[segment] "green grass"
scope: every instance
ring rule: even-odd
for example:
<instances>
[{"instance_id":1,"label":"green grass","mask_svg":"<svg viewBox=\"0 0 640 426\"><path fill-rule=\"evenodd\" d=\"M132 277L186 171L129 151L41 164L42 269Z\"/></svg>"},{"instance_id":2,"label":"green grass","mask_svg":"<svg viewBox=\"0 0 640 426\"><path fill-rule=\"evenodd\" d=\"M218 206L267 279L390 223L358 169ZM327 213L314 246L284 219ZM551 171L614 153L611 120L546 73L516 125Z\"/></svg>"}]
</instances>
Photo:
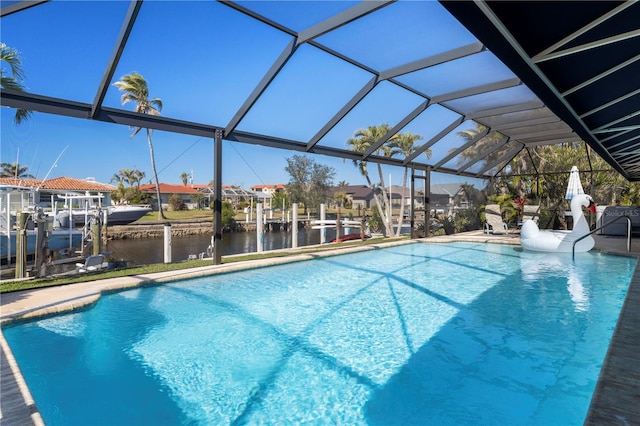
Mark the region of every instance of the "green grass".
<instances>
[{"instance_id":1,"label":"green grass","mask_svg":"<svg viewBox=\"0 0 640 426\"><path fill-rule=\"evenodd\" d=\"M186 210L182 211L163 211L167 221L169 221L207 220L213 221L213 212L210 210ZM134 223L154 222L158 222L158 211L151 211Z\"/></svg>"},{"instance_id":2,"label":"green grass","mask_svg":"<svg viewBox=\"0 0 640 426\"><path fill-rule=\"evenodd\" d=\"M75 275L15 281L1 281L0 286L0 293L77 283L96 280L153 273L187 269L212 265L212 260L190 260L176 263L164 264L156 264L117 269L113 269ZM252 253L241 255L225 256L221 259L223 264L246 261L282 257L314 252L333 250L339 248L377 244L383 242L399 241L409 238L405 236L390 238L374 238L364 241L355 240L337 244L328 244L324 246L309 248L303 248L293 251L271 251L259 253Z\"/></svg>"}]
</instances>

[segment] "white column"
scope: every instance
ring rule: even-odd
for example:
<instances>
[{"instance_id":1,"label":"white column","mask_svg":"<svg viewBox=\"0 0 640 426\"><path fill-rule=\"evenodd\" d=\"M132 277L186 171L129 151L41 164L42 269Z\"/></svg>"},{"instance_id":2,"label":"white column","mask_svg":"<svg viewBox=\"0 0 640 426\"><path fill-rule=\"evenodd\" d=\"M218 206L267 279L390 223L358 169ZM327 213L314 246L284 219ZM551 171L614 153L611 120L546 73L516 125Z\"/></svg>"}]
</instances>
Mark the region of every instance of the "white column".
<instances>
[{"instance_id":1,"label":"white column","mask_svg":"<svg viewBox=\"0 0 640 426\"><path fill-rule=\"evenodd\" d=\"M263 225L262 214L263 207L261 201L256 204L257 208L256 223L257 247L257 252L262 252L264 243Z\"/></svg>"},{"instance_id":2,"label":"white column","mask_svg":"<svg viewBox=\"0 0 640 426\"><path fill-rule=\"evenodd\" d=\"M165 223L164 228L164 263L171 263L172 259L171 246L171 224L169 223Z\"/></svg>"},{"instance_id":3,"label":"white column","mask_svg":"<svg viewBox=\"0 0 640 426\"><path fill-rule=\"evenodd\" d=\"M292 248L297 248L298 246L298 205L297 203L293 203L292 208L293 208L292 229Z\"/></svg>"},{"instance_id":4,"label":"white column","mask_svg":"<svg viewBox=\"0 0 640 426\"><path fill-rule=\"evenodd\" d=\"M323 202L320 206L320 219L323 226L324 226L324 222L326 219L326 206ZM326 237L327 231L325 227L322 227L320 231L320 243L322 244L326 243Z\"/></svg>"}]
</instances>

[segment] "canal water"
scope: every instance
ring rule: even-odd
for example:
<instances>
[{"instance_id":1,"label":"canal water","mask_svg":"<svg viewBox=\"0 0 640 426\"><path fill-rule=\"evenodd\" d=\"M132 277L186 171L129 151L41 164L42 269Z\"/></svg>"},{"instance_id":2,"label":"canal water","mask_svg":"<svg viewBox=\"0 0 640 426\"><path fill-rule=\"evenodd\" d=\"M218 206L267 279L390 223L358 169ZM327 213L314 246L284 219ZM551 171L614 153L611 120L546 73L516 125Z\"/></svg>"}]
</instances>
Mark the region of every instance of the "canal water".
<instances>
[{"instance_id":1,"label":"canal water","mask_svg":"<svg viewBox=\"0 0 640 426\"><path fill-rule=\"evenodd\" d=\"M164 238L148 238L146 239L136 239L114 240L108 241L106 251L110 252L118 260L126 260L129 266L158 263L164 263ZM187 260L190 255L198 255L206 251L211 242L211 235L196 235L181 237L172 237L171 242L172 262ZM221 244L222 248L222 255L227 255L247 253L253 253L257 251L257 240L255 232L224 233ZM274 231L264 233L263 251L277 250L291 247L292 231ZM320 230L301 229L298 233L298 247L320 244ZM327 229L327 240L335 239L335 230Z\"/></svg>"}]
</instances>

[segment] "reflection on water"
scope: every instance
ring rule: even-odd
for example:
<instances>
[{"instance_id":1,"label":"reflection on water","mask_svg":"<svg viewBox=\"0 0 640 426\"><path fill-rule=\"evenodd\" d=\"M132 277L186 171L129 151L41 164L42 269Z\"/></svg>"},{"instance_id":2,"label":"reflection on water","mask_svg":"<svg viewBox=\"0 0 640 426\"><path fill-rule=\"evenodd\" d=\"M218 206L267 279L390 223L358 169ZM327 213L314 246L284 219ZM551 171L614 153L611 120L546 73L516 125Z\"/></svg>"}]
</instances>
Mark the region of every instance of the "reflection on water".
<instances>
[{"instance_id":1,"label":"reflection on water","mask_svg":"<svg viewBox=\"0 0 640 426\"><path fill-rule=\"evenodd\" d=\"M525 251L520 256L521 273L524 282L531 282L537 285L545 277L557 277L555 278L566 280L566 287L576 312L585 312L589 310L590 304L590 295L588 290L584 286L582 280L589 278L580 276L585 273L581 267L566 253L533 253Z\"/></svg>"},{"instance_id":2,"label":"reflection on water","mask_svg":"<svg viewBox=\"0 0 640 426\"><path fill-rule=\"evenodd\" d=\"M164 238L148 238L144 239L113 240L108 242L106 250L112 252L113 256L119 259L126 260L131 265L158 263L164 262ZM211 235L198 235L183 237L172 237L171 245L172 261L176 262L186 260L190 254L196 255L206 251L211 242ZM224 233L222 241L222 255L226 255L257 252L257 240L255 232L240 232L236 233ZM279 231L264 233L264 251L291 248L291 232ZM298 247L320 244L320 230L303 230L298 231ZM328 230L327 239L333 239L336 235Z\"/></svg>"}]
</instances>

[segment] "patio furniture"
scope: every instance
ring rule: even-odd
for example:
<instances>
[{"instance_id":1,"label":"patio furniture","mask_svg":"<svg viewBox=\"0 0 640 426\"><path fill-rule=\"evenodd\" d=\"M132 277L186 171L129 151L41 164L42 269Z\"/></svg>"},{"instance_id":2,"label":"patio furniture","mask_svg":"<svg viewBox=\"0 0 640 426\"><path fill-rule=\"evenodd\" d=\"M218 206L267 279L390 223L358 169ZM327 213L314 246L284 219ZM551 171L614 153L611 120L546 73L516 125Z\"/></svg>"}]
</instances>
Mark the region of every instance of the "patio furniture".
<instances>
[{"instance_id":1,"label":"patio furniture","mask_svg":"<svg viewBox=\"0 0 640 426\"><path fill-rule=\"evenodd\" d=\"M103 268L104 256L100 254L98 255L91 255L86 258L84 263L76 263L76 271L74 272L81 273L95 271Z\"/></svg>"},{"instance_id":2,"label":"patio furniture","mask_svg":"<svg viewBox=\"0 0 640 426\"><path fill-rule=\"evenodd\" d=\"M523 215L522 224L529 220L533 220L537 225L539 222L540 205L524 205L523 208Z\"/></svg>"},{"instance_id":3,"label":"patio furniture","mask_svg":"<svg viewBox=\"0 0 640 426\"><path fill-rule=\"evenodd\" d=\"M490 204L485 206L485 215L484 234L508 234L508 227L507 223L503 220L500 209L499 205L495 204Z\"/></svg>"}]
</instances>

